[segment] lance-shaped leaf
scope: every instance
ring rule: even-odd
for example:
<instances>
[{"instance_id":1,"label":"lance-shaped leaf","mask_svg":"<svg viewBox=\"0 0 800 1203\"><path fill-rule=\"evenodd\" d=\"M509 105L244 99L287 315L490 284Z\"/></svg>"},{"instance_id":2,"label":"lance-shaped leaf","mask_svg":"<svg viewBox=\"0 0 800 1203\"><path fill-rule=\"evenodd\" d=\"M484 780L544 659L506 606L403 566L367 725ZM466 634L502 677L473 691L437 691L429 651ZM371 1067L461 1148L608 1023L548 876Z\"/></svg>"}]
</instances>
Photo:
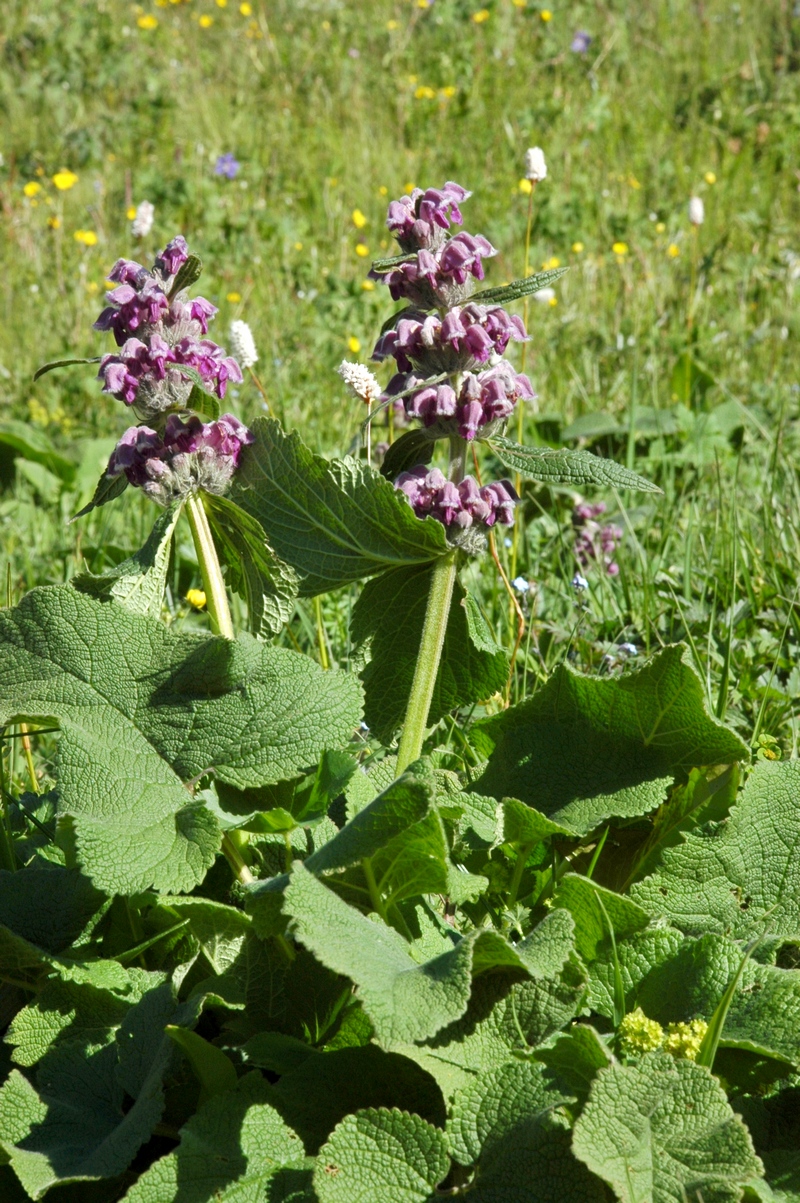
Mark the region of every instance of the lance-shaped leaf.
<instances>
[{"instance_id":1,"label":"lance-shaped leaf","mask_svg":"<svg viewBox=\"0 0 800 1203\"><path fill-rule=\"evenodd\" d=\"M475 1166L475 1181L470 1193L477 1203L537 1203L556 1199L587 1203L603 1203L603 1186L574 1157L570 1148L570 1129L566 1118L555 1109L574 1100L548 1081L540 1064L516 1061L484 1073L455 1095L447 1130L452 1155L462 1166Z\"/></svg>"},{"instance_id":2,"label":"lance-shaped leaf","mask_svg":"<svg viewBox=\"0 0 800 1203\"><path fill-rule=\"evenodd\" d=\"M524 478L548 484L563 484L582 489L591 486L603 488L629 489L651 493L662 493L661 488L614 461L602 458L587 451L525 446L495 435L489 441L489 445L504 465Z\"/></svg>"},{"instance_id":3,"label":"lance-shaped leaf","mask_svg":"<svg viewBox=\"0 0 800 1203\"><path fill-rule=\"evenodd\" d=\"M432 519L418 520L408 503L377 471L351 458L327 461L305 446L295 432L287 436L276 421L259 418L252 427L256 442L244 449L230 494L231 499L260 522L276 554L298 572L301 595L312 596L391 568L428 563L449 550L443 526Z\"/></svg>"},{"instance_id":4,"label":"lance-shaped leaf","mask_svg":"<svg viewBox=\"0 0 800 1203\"><path fill-rule=\"evenodd\" d=\"M509 284L482 290L472 294L469 301L484 305L505 305L523 297L531 295L553 284L569 270L566 266L555 269L551 269L523 279L516 280Z\"/></svg>"},{"instance_id":5,"label":"lance-shaped leaf","mask_svg":"<svg viewBox=\"0 0 800 1203\"><path fill-rule=\"evenodd\" d=\"M132 556L102 575L83 573L73 578L72 584L82 592L102 600L114 600L134 613L157 619L161 614L170 558L172 537L182 510L181 501L160 513L144 546Z\"/></svg>"},{"instance_id":6,"label":"lance-shaped leaf","mask_svg":"<svg viewBox=\"0 0 800 1203\"><path fill-rule=\"evenodd\" d=\"M726 821L686 835L683 843L664 851L658 870L631 888L631 896L655 915L664 915L685 932L699 934L711 930L730 933L737 938L749 938L763 931L785 936L800 936L800 761L758 764Z\"/></svg>"},{"instance_id":7,"label":"lance-shaped leaf","mask_svg":"<svg viewBox=\"0 0 800 1203\"><path fill-rule=\"evenodd\" d=\"M34 373L33 380L34 382L42 376L50 371L73 365L84 365L92 363L99 363L102 357L98 357L82 358L70 358L56 361L52 361L43 365Z\"/></svg>"},{"instance_id":8,"label":"lance-shaped leaf","mask_svg":"<svg viewBox=\"0 0 800 1203\"><path fill-rule=\"evenodd\" d=\"M500 798L510 795L533 806L554 821L585 835L611 816L630 817L647 813L659 805L673 776L698 765L728 763L745 757L748 750L740 738L706 713L703 686L680 646L666 648L642 669L619 678L600 679L581 676L561 665L546 685L528 700L474 726L472 732L479 753L489 758L487 768L475 787L478 792Z\"/></svg>"},{"instance_id":9,"label":"lance-shaped leaf","mask_svg":"<svg viewBox=\"0 0 800 1203\"><path fill-rule=\"evenodd\" d=\"M203 267L202 260L195 254L190 254L179 268L169 292L169 300L173 299L182 291L192 286L199 278L202 273Z\"/></svg>"},{"instance_id":10,"label":"lance-shaped leaf","mask_svg":"<svg viewBox=\"0 0 800 1203\"><path fill-rule=\"evenodd\" d=\"M342 1120L320 1152L314 1175L314 1187L320 1203L388 1203L426 1203L447 1174L450 1162L444 1133L420 1117L401 1110L380 1108L360 1110Z\"/></svg>"},{"instance_id":11,"label":"lance-shaped leaf","mask_svg":"<svg viewBox=\"0 0 800 1203\"><path fill-rule=\"evenodd\" d=\"M99 479L92 498L83 508L76 513L70 521L74 523L78 518L88 515L91 511L104 505L120 496L128 486L127 477L123 474L116 476L110 476L105 472Z\"/></svg>"},{"instance_id":12,"label":"lance-shaped leaf","mask_svg":"<svg viewBox=\"0 0 800 1203\"><path fill-rule=\"evenodd\" d=\"M227 571L227 584L247 603L250 632L261 638L277 634L293 614L298 591L297 575L289 565L281 562L269 546L263 529L258 521L226 497L205 495L204 501L220 558Z\"/></svg>"},{"instance_id":13,"label":"lance-shaped leaf","mask_svg":"<svg viewBox=\"0 0 800 1203\"><path fill-rule=\"evenodd\" d=\"M213 861L220 840L216 821L200 802L193 801L181 782L208 770L241 789L292 776L329 746L346 743L358 718L357 684L342 674L324 673L302 655L266 647L244 635L239 642L176 633L111 603L105 605L65 586L32 591L15 609L0 613L0 723L19 719L56 720L62 727L58 753L59 819L74 826L78 859L97 886L116 893L155 887L170 891L191 890Z\"/></svg>"},{"instance_id":14,"label":"lance-shaped leaf","mask_svg":"<svg viewBox=\"0 0 800 1203\"><path fill-rule=\"evenodd\" d=\"M306 1168L302 1143L297 1135L286 1125L273 1105L270 1086L259 1074L251 1073L240 1079L236 1089L209 1099L182 1129L179 1147L149 1167L124 1197L124 1203L165 1203L169 1200L197 1203L247 1203L270 1200L276 1203L298 1203L305 1197L304 1188L310 1181L310 1171Z\"/></svg>"},{"instance_id":15,"label":"lance-shaped leaf","mask_svg":"<svg viewBox=\"0 0 800 1203\"><path fill-rule=\"evenodd\" d=\"M426 1039L465 1013L469 1000L473 976L491 969L506 969L521 978L557 976L572 948L572 919L564 912L555 912L521 944L513 947L494 931L480 930L464 938L450 950L422 964L413 960L408 943L393 929L369 919L341 900L309 873L302 864L296 864L285 892L284 910L293 920L295 936L328 968L349 978L358 986L362 1004L375 1029L377 1040L384 1047Z\"/></svg>"},{"instance_id":16,"label":"lance-shaped leaf","mask_svg":"<svg viewBox=\"0 0 800 1203\"><path fill-rule=\"evenodd\" d=\"M351 628L354 645L371 647L371 659L362 673L365 689L365 720L372 731L386 743L390 742L406 711L419 650L432 574L431 565L395 569L367 583L353 609ZM505 686L509 669L505 653L497 646L476 604L467 613L465 606L467 595L460 582L456 581L441 658L428 717L430 726L456 707L487 699Z\"/></svg>"},{"instance_id":17,"label":"lance-shaped leaf","mask_svg":"<svg viewBox=\"0 0 800 1203\"><path fill-rule=\"evenodd\" d=\"M216 422L219 417L220 411L220 404L216 396L198 383L194 383L189 396L186 401L184 408Z\"/></svg>"},{"instance_id":18,"label":"lance-shaped leaf","mask_svg":"<svg viewBox=\"0 0 800 1203\"><path fill-rule=\"evenodd\" d=\"M708 1070L686 1060L674 1060L666 1054L652 1053L633 1066L615 1065L598 1072L586 1105L574 1128L573 1151L591 1170L611 1185L621 1203L671 1202L738 1203L744 1182L761 1175L762 1168L745 1125L733 1112L722 1088Z\"/></svg>"}]
</instances>

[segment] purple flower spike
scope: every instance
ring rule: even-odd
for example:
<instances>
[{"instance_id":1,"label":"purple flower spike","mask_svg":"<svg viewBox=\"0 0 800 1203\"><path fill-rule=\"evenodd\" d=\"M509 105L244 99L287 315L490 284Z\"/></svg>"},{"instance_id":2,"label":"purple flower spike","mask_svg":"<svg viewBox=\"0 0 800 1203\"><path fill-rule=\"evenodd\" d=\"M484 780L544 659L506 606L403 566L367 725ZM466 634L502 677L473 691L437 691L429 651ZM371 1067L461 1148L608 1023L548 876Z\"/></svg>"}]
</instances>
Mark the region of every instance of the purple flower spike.
<instances>
[{"instance_id":1,"label":"purple flower spike","mask_svg":"<svg viewBox=\"0 0 800 1203\"><path fill-rule=\"evenodd\" d=\"M593 40L590 34L583 30L577 30L573 37L570 48L573 53L586 54Z\"/></svg>"},{"instance_id":2,"label":"purple flower spike","mask_svg":"<svg viewBox=\"0 0 800 1203\"><path fill-rule=\"evenodd\" d=\"M473 477L467 476L457 484L446 480L441 472L421 465L399 475L395 484L396 489L404 493L418 517L434 517L446 527L450 541L469 550L477 549L481 539L476 540L472 528L479 527L478 534L498 523L502 525L513 525L514 509L518 497L509 481L496 482L480 489ZM469 530L470 538L464 537Z\"/></svg>"},{"instance_id":3,"label":"purple flower spike","mask_svg":"<svg viewBox=\"0 0 800 1203\"><path fill-rule=\"evenodd\" d=\"M444 231L450 228L451 222L460 225L463 220L459 205L472 194L456 183L449 181L441 189L415 190L410 194L390 203L387 214L387 226L395 235L404 250L436 249L442 245Z\"/></svg>"},{"instance_id":4,"label":"purple flower spike","mask_svg":"<svg viewBox=\"0 0 800 1203\"><path fill-rule=\"evenodd\" d=\"M234 179L237 175L240 169L240 164L234 157L232 153L228 152L218 156L215 164L214 171L216 175L223 176L230 180Z\"/></svg>"},{"instance_id":5,"label":"purple flower spike","mask_svg":"<svg viewBox=\"0 0 800 1203\"><path fill-rule=\"evenodd\" d=\"M587 568L593 561L604 564L608 575L614 576L619 573L619 567L614 558L617 548L623 537L623 529L614 523L601 527L596 520L606 512L606 506L603 502L594 504L580 503L573 509L572 520L576 533L573 551L581 568Z\"/></svg>"}]
</instances>

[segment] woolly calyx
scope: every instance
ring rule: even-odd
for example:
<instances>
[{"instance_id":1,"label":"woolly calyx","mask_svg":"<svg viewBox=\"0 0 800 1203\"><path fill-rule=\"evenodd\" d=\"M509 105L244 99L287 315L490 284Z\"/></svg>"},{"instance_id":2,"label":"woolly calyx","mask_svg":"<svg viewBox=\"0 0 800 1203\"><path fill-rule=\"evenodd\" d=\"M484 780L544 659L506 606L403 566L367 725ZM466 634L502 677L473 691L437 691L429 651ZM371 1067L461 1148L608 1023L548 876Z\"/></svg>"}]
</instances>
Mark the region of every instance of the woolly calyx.
<instances>
[{"instance_id":1,"label":"woolly calyx","mask_svg":"<svg viewBox=\"0 0 800 1203\"><path fill-rule=\"evenodd\" d=\"M173 413L167 420L163 436L146 426L132 427L125 432L110 457L106 473L110 477L125 475L131 485L140 488L162 507L201 489L214 494L224 494L238 465L242 447L253 442L253 434L232 414L224 414L216 421L204 424L195 414L185 420Z\"/></svg>"},{"instance_id":2,"label":"woolly calyx","mask_svg":"<svg viewBox=\"0 0 800 1203\"><path fill-rule=\"evenodd\" d=\"M449 239L439 248L433 251L420 249L414 258L387 272L382 272L372 269L369 277L387 285L393 300L404 298L423 308L450 307L464 302L468 295L468 283L470 279L483 280L484 274L482 259L494 256L498 251L482 236L461 232Z\"/></svg>"},{"instance_id":3,"label":"woolly calyx","mask_svg":"<svg viewBox=\"0 0 800 1203\"><path fill-rule=\"evenodd\" d=\"M514 510L518 497L510 481L494 482L481 488L473 477L467 476L457 484L447 480L440 470L419 465L411 470L401 473L395 482L395 487L405 495L419 518L433 517L444 525L450 542L471 552L482 550L483 539L475 539L497 524L514 525Z\"/></svg>"}]
</instances>

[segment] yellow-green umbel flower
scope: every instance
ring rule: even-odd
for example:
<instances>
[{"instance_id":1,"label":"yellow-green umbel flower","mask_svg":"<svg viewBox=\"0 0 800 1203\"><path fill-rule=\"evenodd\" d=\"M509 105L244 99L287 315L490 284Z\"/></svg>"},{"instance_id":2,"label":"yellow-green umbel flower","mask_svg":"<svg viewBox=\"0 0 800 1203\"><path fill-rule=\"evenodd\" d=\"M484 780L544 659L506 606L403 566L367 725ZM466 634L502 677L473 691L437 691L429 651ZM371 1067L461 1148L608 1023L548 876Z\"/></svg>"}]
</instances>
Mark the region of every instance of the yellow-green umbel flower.
<instances>
[{"instance_id":1,"label":"yellow-green umbel flower","mask_svg":"<svg viewBox=\"0 0 800 1203\"><path fill-rule=\"evenodd\" d=\"M662 1047L665 1035L664 1030L659 1023L648 1018L639 1006L633 1011L627 1014L620 1023L618 1030L618 1044L620 1053L624 1056L637 1056L654 1051Z\"/></svg>"},{"instance_id":2,"label":"yellow-green umbel flower","mask_svg":"<svg viewBox=\"0 0 800 1203\"><path fill-rule=\"evenodd\" d=\"M664 1042L664 1049L676 1058L696 1060L708 1027L707 1022L701 1019L696 1019L691 1021L669 1024Z\"/></svg>"}]
</instances>

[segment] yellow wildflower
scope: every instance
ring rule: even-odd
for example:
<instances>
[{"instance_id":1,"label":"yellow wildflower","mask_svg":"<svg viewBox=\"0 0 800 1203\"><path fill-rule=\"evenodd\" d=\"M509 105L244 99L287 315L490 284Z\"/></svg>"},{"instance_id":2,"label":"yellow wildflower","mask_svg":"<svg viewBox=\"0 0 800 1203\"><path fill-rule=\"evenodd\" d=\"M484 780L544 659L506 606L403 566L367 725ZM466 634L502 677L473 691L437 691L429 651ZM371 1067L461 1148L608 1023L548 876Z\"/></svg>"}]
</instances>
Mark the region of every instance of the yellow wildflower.
<instances>
[{"instance_id":1,"label":"yellow wildflower","mask_svg":"<svg viewBox=\"0 0 800 1203\"><path fill-rule=\"evenodd\" d=\"M405 185L405 192L410 195L414 190L416 186L413 182L407 182Z\"/></svg>"},{"instance_id":2,"label":"yellow wildflower","mask_svg":"<svg viewBox=\"0 0 800 1203\"><path fill-rule=\"evenodd\" d=\"M137 210L136 206L129 206L126 211L126 215L127 219L131 221L135 219L137 214Z\"/></svg>"},{"instance_id":3,"label":"yellow wildflower","mask_svg":"<svg viewBox=\"0 0 800 1203\"><path fill-rule=\"evenodd\" d=\"M471 20L476 24L480 24L489 19L490 15L489 10L484 8L472 14Z\"/></svg>"},{"instance_id":4,"label":"yellow wildflower","mask_svg":"<svg viewBox=\"0 0 800 1203\"><path fill-rule=\"evenodd\" d=\"M716 174L712 171L707 171L704 176L705 181L708 185L712 185L716 183L717 179Z\"/></svg>"},{"instance_id":5,"label":"yellow wildflower","mask_svg":"<svg viewBox=\"0 0 800 1203\"><path fill-rule=\"evenodd\" d=\"M156 29L159 23L157 18L152 14L145 14L137 17L137 25L141 30L150 31Z\"/></svg>"},{"instance_id":6,"label":"yellow wildflower","mask_svg":"<svg viewBox=\"0 0 800 1203\"><path fill-rule=\"evenodd\" d=\"M368 257L370 253L369 248L363 243L358 243L355 248L355 252L359 257L364 258Z\"/></svg>"},{"instance_id":7,"label":"yellow wildflower","mask_svg":"<svg viewBox=\"0 0 800 1203\"><path fill-rule=\"evenodd\" d=\"M625 242L617 241L612 245L612 250L617 256L622 257L628 253L628 246Z\"/></svg>"},{"instance_id":8,"label":"yellow wildflower","mask_svg":"<svg viewBox=\"0 0 800 1203\"><path fill-rule=\"evenodd\" d=\"M27 403L30 418L36 425L45 426L49 425L51 420L50 414L46 407L35 397L31 397Z\"/></svg>"},{"instance_id":9,"label":"yellow wildflower","mask_svg":"<svg viewBox=\"0 0 800 1203\"><path fill-rule=\"evenodd\" d=\"M234 304L241 302L242 298L240 293L236 291L231 291L226 294L226 299L229 303Z\"/></svg>"},{"instance_id":10,"label":"yellow wildflower","mask_svg":"<svg viewBox=\"0 0 800 1203\"><path fill-rule=\"evenodd\" d=\"M707 1022L701 1019L696 1019L689 1022L673 1023L669 1024L663 1048L674 1057L692 1060L696 1059L708 1028Z\"/></svg>"},{"instance_id":11,"label":"yellow wildflower","mask_svg":"<svg viewBox=\"0 0 800 1203\"><path fill-rule=\"evenodd\" d=\"M640 182L632 174L628 176L627 182L629 186L635 190L639 190L641 186Z\"/></svg>"},{"instance_id":12,"label":"yellow wildflower","mask_svg":"<svg viewBox=\"0 0 800 1203\"><path fill-rule=\"evenodd\" d=\"M533 189L533 182L526 178L524 178L519 180L518 188L524 194L529 195Z\"/></svg>"},{"instance_id":13,"label":"yellow wildflower","mask_svg":"<svg viewBox=\"0 0 800 1203\"><path fill-rule=\"evenodd\" d=\"M457 91L457 87L453 85L449 85L444 87L440 91L441 95L448 99L449 99L456 95Z\"/></svg>"},{"instance_id":14,"label":"yellow wildflower","mask_svg":"<svg viewBox=\"0 0 800 1203\"><path fill-rule=\"evenodd\" d=\"M367 223L367 218L360 209L355 208L352 213L351 218L353 223L357 229L363 229Z\"/></svg>"},{"instance_id":15,"label":"yellow wildflower","mask_svg":"<svg viewBox=\"0 0 800 1203\"><path fill-rule=\"evenodd\" d=\"M429 86L421 85L416 88L414 95L418 99L435 99L436 93L434 89Z\"/></svg>"},{"instance_id":16,"label":"yellow wildflower","mask_svg":"<svg viewBox=\"0 0 800 1203\"><path fill-rule=\"evenodd\" d=\"M418 82L418 76L415 74L410 74L408 77L408 83L413 86Z\"/></svg>"},{"instance_id":17,"label":"yellow wildflower","mask_svg":"<svg viewBox=\"0 0 800 1203\"><path fill-rule=\"evenodd\" d=\"M52 182L59 191L65 191L71 189L78 181L78 176L70 170L63 168L52 177Z\"/></svg>"},{"instance_id":18,"label":"yellow wildflower","mask_svg":"<svg viewBox=\"0 0 800 1203\"><path fill-rule=\"evenodd\" d=\"M665 232L666 227L665 223L661 222L657 222L655 228L657 233L661 233Z\"/></svg>"},{"instance_id":19,"label":"yellow wildflower","mask_svg":"<svg viewBox=\"0 0 800 1203\"><path fill-rule=\"evenodd\" d=\"M86 291L91 295L95 295L99 291L100 285L95 281L91 281L86 283Z\"/></svg>"},{"instance_id":20,"label":"yellow wildflower","mask_svg":"<svg viewBox=\"0 0 800 1203\"><path fill-rule=\"evenodd\" d=\"M204 29L211 27L213 25L214 19L213 17L207 14L204 14L199 17L199 26Z\"/></svg>"},{"instance_id":21,"label":"yellow wildflower","mask_svg":"<svg viewBox=\"0 0 800 1203\"><path fill-rule=\"evenodd\" d=\"M359 339L354 336L350 336L347 341L348 350L349 350L351 354L358 354L361 349L361 344Z\"/></svg>"},{"instance_id":22,"label":"yellow wildflower","mask_svg":"<svg viewBox=\"0 0 800 1203\"><path fill-rule=\"evenodd\" d=\"M186 595L186 601L193 607L199 610L206 606L206 595L204 591L199 589L193 588L188 591Z\"/></svg>"},{"instance_id":23,"label":"yellow wildflower","mask_svg":"<svg viewBox=\"0 0 800 1203\"><path fill-rule=\"evenodd\" d=\"M240 4L239 11L242 16L248 17L252 15L252 7L250 3L245 2Z\"/></svg>"},{"instance_id":24,"label":"yellow wildflower","mask_svg":"<svg viewBox=\"0 0 800 1203\"><path fill-rule=\"evenodd\" d=\"M97 245L98 237L94 231L88 230L79 230L81 229L75 231L73 236L75 240L85 246L90 247Z\"/></svg>"},{"instance_id":25,"label":"yellow wildflower","mask_svg":"<svg viewBox=\"0 0 800 1203\"><path fill-rule=\"evenodd\" d=\"M511 0L515 7L522 8L526 7L527 3L527 0Z\"/></svg>"},{"instance_id":26,"label":"yellow wildflower","mask_svg":"<svg viewBox=\"0 0 800 1203\"><path fill-rule=\"evenodd\" d=\"M393 19L386 22L386 30L391 31L396 30L399 26L399 22Z\"/></svg>"},{"instance_id":27,"label":"yellow wildflower","mask_svg":"<svg viewBox=\"0 0 800 1203\"><path fill-rule=\"evenodd\" d=\"M48 218L48 227L55 230L61 228L61 218L54 215Z\"/></svg>"},{"instance_id":28,"label":"yellow wildflower","mask_svg":"<svg viewBox=\"0 0 800 1203\"><path fill-rule=\"evenodd\" d=\"M560 265L560 258L554 256L542 263L542 270L552 270L558 268Z\"/></svg>"},{"instance_id":29,"label":"yellow wildflower","mask_svg":"<svg viewBox=\"0 0 800 1203\"><path fill-rule=\"evenodd\" d=\"M664 1039L664 1031L660 1024L648 1018L639 1006L623 1018L618 1028L618 1040L620 1052L624 1055L633 1056L654 1051L662 1046Z\"/></svg>"},{"instance_id":30,"label":"yellow wildflower","mask_svg":"<svg viewBox=\"0 0 800 1203\"><path fill-rule=\"evenodd\" d=\"M573 253L578 254L582 253L585 249L584 245L581 241L577 241L573 243L571 248Z\"/></svg>"},{"instance_id":31,"label":"yellow wildflower","mask_svg":"<svg viewBox=\"0 0 800 1203\"><path fill-rule=\"evenodd\" d=\"M552 18L552 13L549 9L545 9L540 12L540 16L541 20L545 22L549 22Z\"/></svg>"},{"instance_id":32,"label":"yellow wildflower","mask_svg":"<svg viewBox=\"0 0 800 1203\"><path fill-rule=\"evenodd\" d=\"M219 8L225 8L227 5L228 0L215 0L216 3Z\"/></svg>"},{"instance_id":33,"label":"yellow wildflower","mask_svg":"<svg viewBox=\"0 0 800 1203\"><path fill-rule=\"evenodd\" d=\"M555 296L553 296L548 299L548 307L556 307L558 303L558 298Z\"/></svg>"},{"instance_id":34,"label":"yellow wildflower","mask_svg":"<svg viewBox=\"0 0 800 1203\"><path fill-rule=\"evenodd\" d=\"M677 258L680 254L680 249L678 245L672 242L667 249L667 253L669 257L673 258Z\"/></svg>"},{"instance_id":35,"label":"yellow wildflower","mask_svg":"<svg viewBox=\"0 0 800 1203\"><path fill-rule=\"evenodd\" d=\"M363 279L361 286L362 290L367 291L374 291L375 287L375 281L368 279Z\"/></svg>"},{"instance_id":36,"label":"yellow wildflower","mask_svg":"<svg viewBox=\"0 0 800 1203\"><path fill-rule=\"evenodd\" d=\"M328 33L332 27L331 22L327 20L323 20L321 28Z\"/></svg>"},{"instance_id":37,"label":"yellow wildflower","mask_svg":"<svg viewBox=\"0 0 800 1203\"><path fill-rule=\"evenodd\" d=\"M294 250L299 252L303 250L304 245L301 241L297 241L293 244L294 246Z\"/></svg>"},{"instance_id":38,"label":"yellow wildflower","mask_svg":"<svg viewBox=\"0 0 800 1203\"><path fill-rule=\"evenodd\" d=\"M35 197L41 190L41 184L36 181L29 181L24 185L23 190L24 195L29 198Z\"/></svg>"},{"instance_id":39,"label":"yellow wildflower","mask_svg":"<svg viewBox=\"0 0 800 1203\"><path fill-rule=\"evenodd\" d=\"M388 186L382 185L378 188L379 195L384 196L388 195Z\"/></svg>"}]
</instances>

